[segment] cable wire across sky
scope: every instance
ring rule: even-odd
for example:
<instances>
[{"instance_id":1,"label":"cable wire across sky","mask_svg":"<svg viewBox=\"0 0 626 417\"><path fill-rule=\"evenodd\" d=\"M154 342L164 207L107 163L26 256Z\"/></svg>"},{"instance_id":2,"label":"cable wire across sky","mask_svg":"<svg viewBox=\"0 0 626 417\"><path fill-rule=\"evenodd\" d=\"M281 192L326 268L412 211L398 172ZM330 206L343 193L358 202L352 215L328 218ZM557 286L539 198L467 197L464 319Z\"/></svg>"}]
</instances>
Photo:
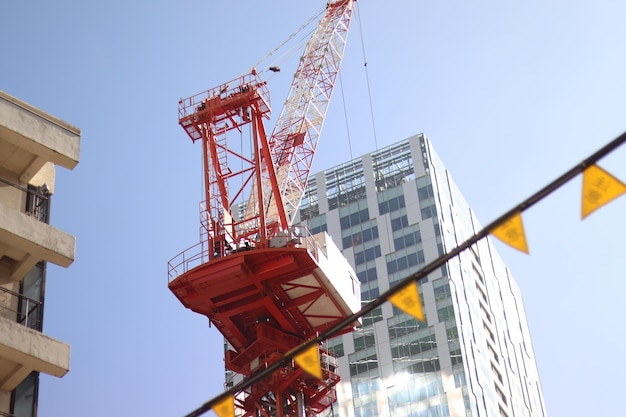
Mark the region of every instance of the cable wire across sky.
<instances>
[{"instance_id":1,"label":"cable wire across sky","mask_svg":"<svg viewBox=\"0 0 626 417\"><path fill-rule=\"evenodd\" d=\"M353 315L345 318L324 332L288 352L280 359L261 371L244 380L208 401L184 417L198 417L211 410L214 406L230 396L233 396L270 375L293 360L295 356L304 352L312 346L320 343L334 336L352 323L386 302L394 295L412 283L418 282L459 254L487 236L514 216L520 214L552 193L620 146L626 141L626 131L619 136L523 201L504 213L457 247L426 265L415 273L403 279Z\"/></svg>"}]
</instances>

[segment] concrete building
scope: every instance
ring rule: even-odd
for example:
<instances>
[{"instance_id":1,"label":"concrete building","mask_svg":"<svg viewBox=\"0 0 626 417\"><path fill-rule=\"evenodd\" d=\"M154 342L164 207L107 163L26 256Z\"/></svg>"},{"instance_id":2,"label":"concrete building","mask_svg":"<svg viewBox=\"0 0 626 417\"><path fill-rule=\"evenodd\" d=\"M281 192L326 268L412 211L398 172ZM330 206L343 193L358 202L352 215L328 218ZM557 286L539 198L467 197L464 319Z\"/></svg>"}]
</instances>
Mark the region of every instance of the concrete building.
<instances>
[{"instance_id":1,"label":"concrete building","mask_svg":"<svg viewBox=\"0 0 626 417\"><path fill-rule=\"evenodd\" d=\"M482 240L419 284L427 323L421 323L386 303L365 317L361 328L354 332L328 341L327 347L338 355L341 380L337 389L338 400L329 414L337 417L410 416L414 417L469 416L545 417L543 397L519 288L489 240ZM363 304L374 299L393 285L466 240L481 228L472 210L464 199L426 137L420 134L312 176L301 206L300 219L312 233L327 231L352 265L360 278Z\"/></svg>"},{"instance_id":2,"label":"concrete building","mask_svg":"<svg viewBox=\"0 0 626 417\"><path fill-rule=\"evenodd\" d=\"M42 333L46 264L50 262L66 268L73 262L75 254L75 237L48 224L51 198L55 189L55 166L73 170L79 159L80 133L79 129L20 100L0 91L0 416L33 417L37 415L38 380L40 372L61 377L69 371L70 351L69 345Z\"/></svg>"}]
</instances>

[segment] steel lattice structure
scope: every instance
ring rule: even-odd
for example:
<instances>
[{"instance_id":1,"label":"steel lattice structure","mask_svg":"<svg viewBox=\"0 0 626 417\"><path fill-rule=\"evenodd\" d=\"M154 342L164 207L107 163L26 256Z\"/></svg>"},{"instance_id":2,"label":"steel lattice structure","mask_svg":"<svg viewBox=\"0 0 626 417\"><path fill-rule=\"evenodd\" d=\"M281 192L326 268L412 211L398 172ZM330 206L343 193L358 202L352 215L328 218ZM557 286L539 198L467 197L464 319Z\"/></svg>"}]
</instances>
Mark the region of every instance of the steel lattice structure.
<instances>
[{"instance_id":1,"label":"steel lattice structure","mask_svg":"<svg viewBox=\"0 0 626 417\"><path fill-rule=\"evenodd\" d=\"M287 352L359 310L360 306L359 281L348 263L325 233L314 236L292 225L307 182L327 109L343 56L354 0L338 0L328 5L302 56L287 98L272 135L268 137L264 125L271 111L267 86L255 71L179 102L179 122L193 142L202 142L205 201L201 211L201 241L169 262L169 288L186 307L209 318L233 348L226 352L225 363L227 369L247 377L281 358ZM319 381L293 364L285 367L236 397L236 406L241 416L259 417L316 415L331 406L335 399L334 387L339 381L334 356L319 348L323 378ZM249 129L251 139L246 148L237 133Z\"/></svg>"}]
</instances>

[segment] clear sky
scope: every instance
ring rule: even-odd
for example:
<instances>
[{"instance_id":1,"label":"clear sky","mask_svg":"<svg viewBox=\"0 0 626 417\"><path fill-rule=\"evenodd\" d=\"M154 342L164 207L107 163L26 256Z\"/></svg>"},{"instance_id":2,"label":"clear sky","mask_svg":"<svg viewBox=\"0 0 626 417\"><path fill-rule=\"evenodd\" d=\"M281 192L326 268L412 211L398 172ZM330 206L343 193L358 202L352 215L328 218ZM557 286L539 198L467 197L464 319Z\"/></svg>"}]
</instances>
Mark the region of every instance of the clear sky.
<instances>
[{"instance_id":1,"label":"clear sky","mask_svg":"<svg viewBox=\"0 0 626 417\"><path fill-rule=\"evenodd\" d=\"M184 309L167 288L167 260L198 241L198 203L202 198L199 144L193 145L177 122L177 101L237 77L323 7L325 1L152 0L93 2L62 0L52 2L4 1L0 9L0 88L82 129L81 162L74 171L58 170L50 223L77 236L76 262L68 269L48 266L44 332L72 345L70 372L63 379L41 376L39 415L43 417L182 416L223 390L222 338L206 319ZM626 1L483 1L361 0L350 35L342 74L343 92L335 90L313 170L319 171L423 131L428 136L482 223L487 224L626 130L626 23ZM524 214L530 256L496 244L521 287L549 416L617 415L623 407L626 365L624 358L625 274L626 196L580 221L580 181L578 177ZM626 182L626 147L599 162L601 166ZM270 80L276 117L290 81L290 73L282 72ZM366 55L376 134L372 129L363 51Z\"/></svg>"}]
</instances>

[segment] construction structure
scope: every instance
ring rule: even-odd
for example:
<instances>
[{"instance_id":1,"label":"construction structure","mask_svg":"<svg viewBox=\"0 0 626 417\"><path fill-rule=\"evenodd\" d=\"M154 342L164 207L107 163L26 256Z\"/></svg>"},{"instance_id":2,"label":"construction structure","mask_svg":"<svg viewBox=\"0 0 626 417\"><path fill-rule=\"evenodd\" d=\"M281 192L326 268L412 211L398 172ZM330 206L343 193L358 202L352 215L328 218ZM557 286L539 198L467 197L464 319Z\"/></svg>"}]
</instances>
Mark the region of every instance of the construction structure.
<instances>
[{"instance_id":1,"label":"construction structure","mask_svg":"<svg viewBox=\"0 0 626 417\"><path fill-rule=\"evenodd\" d=\"M422 323L386 302L363 317L363 325L351 333L329 340L324 347L338 357L339 382L333 416L352 417L372 416L385 417L467 417L471 416L546 417L545 405L520 289L489 239L483 239L418 283L426 321ZM397 283L460 245L483 228L435 151L432 143L424 134L419 134L311 175L299 213L301 223L314 233L325 231L339 244L343 254L354 268L360 281L363 304L371 302Z\"/></svg>"},{"instance_id":2,"label":"construction structure","mask_svg":"<svg viewBox=\"0 0 626 417\"><path fill-rule=\"evenodd\" d=\"M300 202L306 186L327 109L342 59L353 8L353 0L337 0L328 4L302 56L282 111L270 136L265 133L264 120L269 119L270 105L268 88L255 69L248 74L179 102L179 123L192 140L202 144L205 199L201 206L201 230L200 243L178 255L169 264L169 287L184 306L207 317L230 344L225 359L226 369L246 378L282 358L285 353L358 311L361 305L359 284L355 273L328 235L324 232L312 235L304 227L294 227ZM295 365L284 366L267 379L238 394L234 400L238 416L317 416L336 401L335 387L338 381L336 358L320 347L322 379L314 378ZM249 145L244 146L240 138L244 131L250 135ZM360 323L356 320L343 331L351 332Z\"/></svg>"},{"instance_id":3,"label":"construction structure","mask_svg":"<svg viewBox=\"0 0 626 417\"><path fill-rule=\"evenodd\" d=\"M36 417L39 379L39 372L61 377L69 371L70 346L42 333L46 264L50 262L66 268L75 260L75 237L48 224L52 198L55 188L55 166L73 170L79 160L80 130L59 119L4 92L0 92L0 416Z\"/></svg>"}]
</instances>

